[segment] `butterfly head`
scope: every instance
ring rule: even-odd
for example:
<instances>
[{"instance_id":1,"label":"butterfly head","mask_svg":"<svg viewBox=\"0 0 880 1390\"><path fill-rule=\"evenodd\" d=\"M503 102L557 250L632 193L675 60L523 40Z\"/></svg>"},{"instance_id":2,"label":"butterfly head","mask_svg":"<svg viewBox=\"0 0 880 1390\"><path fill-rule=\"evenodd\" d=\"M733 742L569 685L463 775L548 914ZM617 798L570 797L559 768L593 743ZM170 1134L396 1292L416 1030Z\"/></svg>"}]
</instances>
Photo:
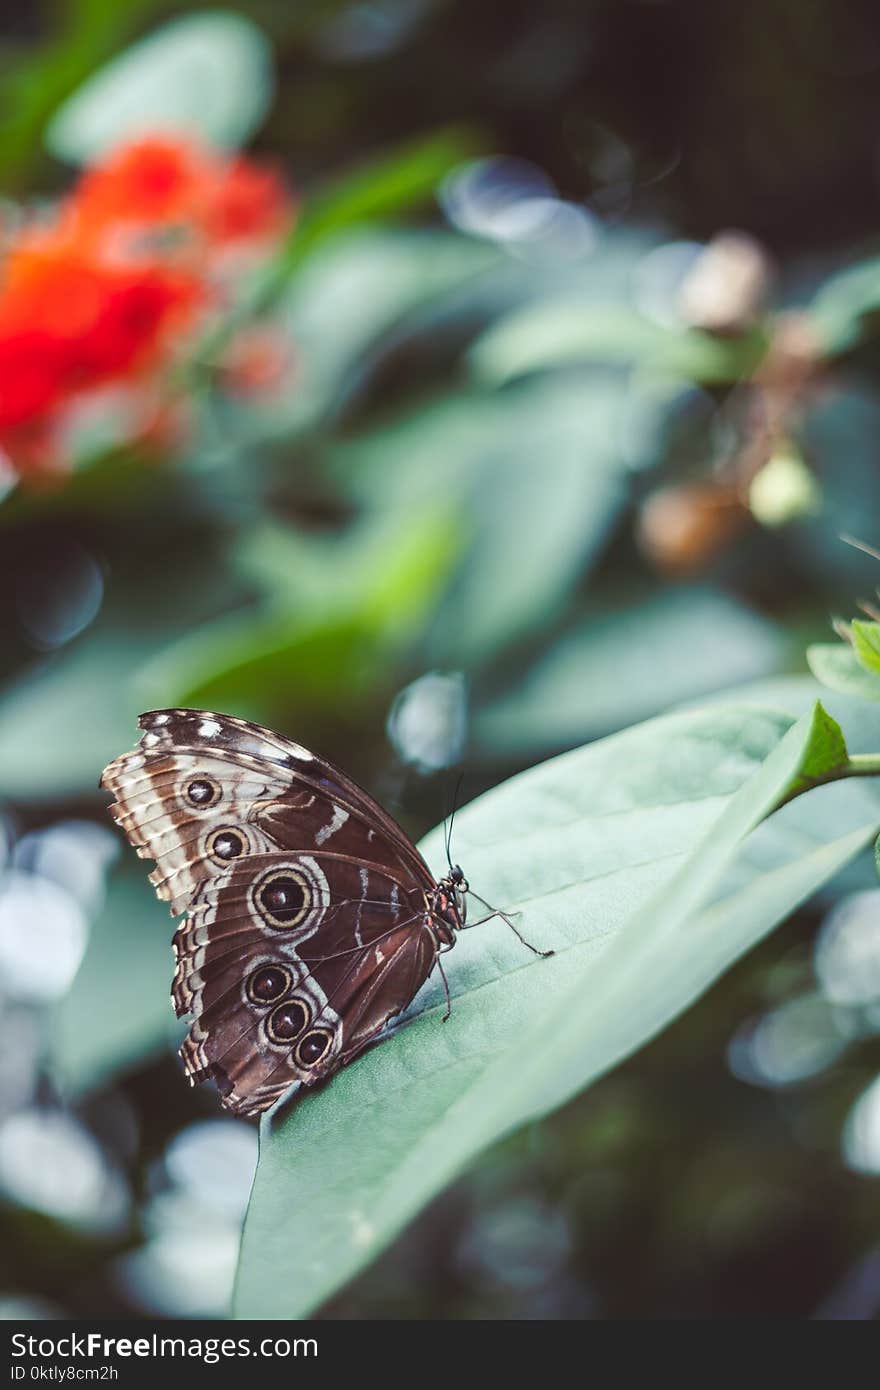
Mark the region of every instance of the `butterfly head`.
<instances>
[{"instance_id":1,"label":"butterfly head","mask_svg":"<svg viewBox=\"0 0 880 1390\"><path fill-rule=\"evenodd\" d=\"M453 865L447 877L455 899L456 909L462 925L466 922L467 906L466 898L470 890L468 881L459 865Z\"/></svg>"},{"instance_id":2,"label":"butterfly head","mask_svg":"<svg viewBox=\"0 0 880 1390\"><path fill-rule=\"evenodd\" d=\"M469 891L469 885L460 866L452 865L449 872L439 881L433 895L431 910L435 931L444 945L451 945L454 939L454 933L465 925L467 912L467 895Z\"/></svg>"}]
</instances>

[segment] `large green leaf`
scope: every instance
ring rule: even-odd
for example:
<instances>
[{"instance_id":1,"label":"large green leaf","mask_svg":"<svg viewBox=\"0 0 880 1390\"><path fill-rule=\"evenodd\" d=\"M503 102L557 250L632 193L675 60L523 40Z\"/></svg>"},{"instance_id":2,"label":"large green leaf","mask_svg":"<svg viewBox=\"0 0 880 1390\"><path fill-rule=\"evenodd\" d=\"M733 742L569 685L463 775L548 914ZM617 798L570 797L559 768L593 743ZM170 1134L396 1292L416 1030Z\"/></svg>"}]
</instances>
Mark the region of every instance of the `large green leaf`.
<instances>
[{"instance_id":1,"label":"large green leaf","mask_svg":"<svg viewBox=\"0 0 880 1390\"><path fill-rule=\"evenodd\" d=\"M379 1251L415 1212L480 1149L518 1124L560 1103L663 1026L743 951L870 840L880 816L829 846L799 839L793 851L704 909L744 838L811 758L812 715L790 728L786 715L720 707L664 718L553 760L497 788L458 815L455 849L480 893L523 914L517 923L533 941L558 953L541 962L528 955L499 921L462 938L449 958L453 1019L442 1028L440 987L429 986L412 1021L318 1092L264 1120L258 1171L245 1229L236 1308L240 1316L293 1317L315 1306ZM430 861L439 865L442 855L437 833L425 845Z\"/></svg>"}]
</instances>

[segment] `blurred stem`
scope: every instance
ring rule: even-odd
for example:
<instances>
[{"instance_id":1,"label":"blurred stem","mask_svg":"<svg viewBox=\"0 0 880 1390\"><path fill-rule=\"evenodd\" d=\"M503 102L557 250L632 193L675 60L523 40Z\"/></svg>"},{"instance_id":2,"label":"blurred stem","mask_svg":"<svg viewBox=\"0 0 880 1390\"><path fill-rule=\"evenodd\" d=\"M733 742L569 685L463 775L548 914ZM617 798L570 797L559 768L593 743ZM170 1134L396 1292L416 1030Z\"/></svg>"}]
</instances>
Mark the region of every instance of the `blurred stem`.
<instances>
[{"instance_id":1,"label":"blurred stem","mask_svg":"<svg viewBox=\"0 0 880 1390\"><path fill-rule=\"evenodd\" d=\"M805 777L783 796L773 809L775 811L807 792L812 790L816 787L854 778L880 776L880 753L872 754L850 755L846 760L819 776Z\"/></svg>"}]
</instances>

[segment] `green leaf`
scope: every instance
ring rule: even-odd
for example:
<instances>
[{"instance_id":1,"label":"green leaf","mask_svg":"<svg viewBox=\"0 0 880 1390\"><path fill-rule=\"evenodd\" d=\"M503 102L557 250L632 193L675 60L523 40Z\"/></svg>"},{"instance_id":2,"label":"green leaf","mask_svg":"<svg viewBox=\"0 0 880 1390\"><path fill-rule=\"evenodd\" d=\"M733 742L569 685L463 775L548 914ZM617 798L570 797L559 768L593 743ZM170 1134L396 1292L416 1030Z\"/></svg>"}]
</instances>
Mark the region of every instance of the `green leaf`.
<instances>
[{"instance_id":1,"label":"green leaf","mask_svg":"<svg viewBox=\"0 0 880 1390\"><path fill-rule=\"evenodd\" d=\"M390 665L401 648L421 629L438 602L457 554L458 542L454 529L437 510L391 535L385 525L366 528L366 536L347 536L345 543L304 541L299 555L296 539L277 530L258 533L267 538L267 548L260 554L259 537L252 538L242 551L244 568L259 579L268 595L260 608L230 614L185 635L145 663L132 679L142 707L178 704L227 709L262 722L284 724L293 708L325 711L367 696L376 683L387 679Z\"/></svg>"},{"instance_id":2,"label":"green leaf","mask_svg":"<svg viewBox=\"0 0 880 1390\"><path fill-rule=\"evenodd\" d=\"M305 206L281 259L287 274L305 260L316 247L342 231L404 212L432 197L441 179L457 164L474 152L475 140L473 133L463 128L451 127L422 136L360 165L313 194Z\"/></svg>"},{"instance_id":3,"label":"green leaf","mask_svg":"<svg viewBox=\"0 0 880 1390\"><path fill-rule=\"evenodd\" d=\"M518 674L511 685L478 708L474 717L474 744L477 752L491 757L536 756L569 747L655 715L675 705L780 669L788 658L785 635L770 622L723 593L689 585L654 594L629 594L623 607L620 595L595 596L596 612L564 633L535 667Z\"/></svg>"},{"instance_id":4,"label":"green leaf","mask_svg":"<svg viewBox=\"0 0 880 1390\"><path fill-rule=\"evenodd\" d=\"M442 992L432 981L419 1002L422 1011L323 1089L266 1118L262 1128L260 1161L244 1234L237 1293L238 1316L295 1317L316 1306L377 1253L417 1211L483 1147L525 1120L557 1105L663 1026L736 957L870 839L875 823L816 851L801 838L789 858L704 911L743 839L796 775L810 741L812 718L797 723L765 711L716 708L661 719L543 764L497 788L460 813L455 824L459 855L479 893L523 915L517 923L530 939L558 954L536 962L498 920L462 937L448 959L454 1004L451 1023L441 1026ZM440 863L441 838L436 831L425 846L430 861Z\"/></svg>"},{"instance_id":5,"label":"green leaf","mask_svg":"<svg viewBox=\"0 0 880 1390\"><path fill-rule=\"evenodd\" d=\"M307 199L281 253L260 273L234 310L199 344L194 358L198 362L213 361L239 324L275 305L290 281L316 250L343 232L407 212L431 198L441 178L471 151L473 136L461 128L448 128L410 142L357 167L317 190Z\"/></svg>"},{"instance_id":6,"label":"green leaf","mask_svg":"<svg viewBox=\"0 0 880 1390\"><path fill-rule=\"evenodd\" d=\"M790 523L786 531L786 549L793 549L797 564L810 579L817 592L852 595L873 588L876 562L869 562L857 545L843 543L843 535L865 540L867 520L880 514L880 471L876 466L876 442L880 434L880 398L872 382L841 372L831 393L818 393L806 404L796 430L798 446L815 474L824 499L821 512Z\"/></svg>"},{"instance_id":7,"label":"green leaf","mask_svg":"<svg viewBox=\"0 0 880 1390\"><path fill-rule=\"evenodd\" d=\"M853 647L857 658L862 667L867 671L875 674L880 674L880 623L861 620L854 620L850 625L853 641Z\"/></svg>"},{"instance_id":8,"label":"green leaf","mask_svg":"<svg viewBox=\"0 0 880 1390\"><path fill-rule=\"evenodd\" d=\"M296 389L282 400L271 400L260 411L259 420L276 434L322 420L352 385L362 382L365 364L369 368L381 347L383 334L432 334L433 313L447 314L460 288L467 285L471 294L500 259L496 247L436 228L377 225L360 227L322 242L301 266L274 311L286 325L297 348ZM334 331L326 331L330 320Z\"/></svg>"},{"instance_id":9,"label":"green leaf","mask_svg":"<svg viewBox=\"0 0 880 1390\"><path fill-rule=\"evenodd\" d=\"M570 296L564 300L547 300L515 310L487 330L477 341L470 353L470 364L479 380L499 385L528 373L580 363L599 363L656 368L669 375L707 383L728 382L749 374L759 362L765 344L757 337L724 341L712 335L684 329L661 327L626 305L579 300Z\"/></svg>"},{"instance_id":10,"label":"green leaf","mask_svg":"<svg viewBox=\"0 0 880 1390\"><path fill-rule=\"evenodd\" d=\"M68 1092L84 1092L166 1050L179 1032L169 998L173 959L170 942L171 925L147 879L146 870L133 863L111 875L106 901L92 928L86 955L70 990L56 1008L52 1031L52 1056L55 1073Z\"/></svg>"},{"instance_id":11,"label":"green leaf","mask_svg":"<svg viewBox=\"0 0 880 1390\"><path fill-rule=\"evenodd\" d=\"M183 16L160 27L92 75L56 112L44 135L48 147L57 157L75 163L89 163L120 142L160 130L201 137L210 144L233 150L245 142L261 123L271 100L273 83L270 48L264 34L242 15L218 10Z\"/></svg>"},{"instance_id":12,"label":"green leaf","mask_svg":"<svg viewBox=\"0 0 880 1390\"><path fill-rule=\"evenodd\" d=\"M138 711L136 696L127 683L131 671L151 644L112 635L87 635L4 690L0 699L0 795L19 800L51 799L95 791L103 766L130 743Z\"/></svg>"},{"instance_id":13,"label":"green leaf","mask_svg":"<svg viewBox=\"0 0 880 1390\"><path fill-rule=\"evenodd\" d=\"M430 633L432 660L468 666L486 661L500 647L555 620L578 577L584 574L626 502L629 469L619 446L620 424L626 402L623 388L574 376L561 381L542 379L499 393L462 393L422 406L333 449L329 463L364 503L398 515L403 528L410 516L435 513L439 477L465 551L456 579Z\"/></svg>"},{"instance_id":14,"label":"green leaf","mask_svg":"<svg viewBox=\"0 0 880 1390\"><path fill-rule=\"evenodd\" d=\"M471 545L432 637L437 659L466 667L486 663L496 650L527 632L553 624L576 582L623 508L626 494L623 473L606 442L591 450L595 419L585 398L576 429L562 417L552 423L523 420L521 437L500 457L487 457L477 471L465 508L472 525Z\"/></svg>"},{"instance_id":15,"label":"green leaf","mask_svg":"<svg viewBox=\"0 0 880 1390\"><path fill-rule=\"evenodd\" d=\"M62 15L45 32L53 36L26 52L5 52L0 90L0 106L4 140L0 146L0 183L6 190L21 180L21 175L38 152L48 119L64 100L113 52L161 0L127 0L125 5L106 4L106 0L67 0Z\"/></svg>"},{"instance_id":16,"label":"green leaf","mask_svg":"<svg viewBox=\"0 0 880 1390\"><path fill-rule=\"evenodd\" d=\"M830 688L841 693L876 701L880 700L880 678L860 661L852 647L843 642L829 644L814 644L808 648L807 657L810 668L817 679Z\"/></svg>"},{"instance_id":17,"label":"green leaf","mask_svg":"<svg viewBox=\"0 0 880 1390\"><path fill-rule=\"evenodd\" d=\"M342 175L311 195L302 208L285 246L272 262L256 274L231 311L200 340L192 354L191 367L196 376L222 356L223 349L240 326L268 310L274 310L295 277L317 251L342 233L410 211L430 198L443 176L467 155L473 138L465 129L449 128L407 143Z\"/></svg>"},{"instance_id":18,"label":"green leaf","mask_svg":"<svg viewBox=\"0 0 880 1390\"><path fill-rule=\"evenodd\" d=\"M821 703L817 701L812 712L809 738L800 767L785 795L790 796L798 793L821 781L836 770L844 767L848 761L848 752L845 739L839 724L827 712Z\"/></svg>"},{"instance_id":19,"label":"green leaf","mask_svg":"<svg viewBox=\"0 0 880 1390\"><path fill-rule=\"evenodd\" d=\"M345 614L316 617L246 611L207 623L203 629L177 641L147 661L133 676L141 708L176 705L233 711L238 716L273 725L284 725L292 707L301 713L314 710L333 697L334 689L347 691L347 698L363 699L375 677L376 667L363 624L354 616Z\"/></svg>"},{"instance_id":20,"label":"green leaf","mask_svg":"<svg viewBox=\"0 0 880 1390\"><path fill-rule=\"evenodd\" d=\"M880 309L880 258L875 257L849 267L827 279L810 307L810 315L818 331L825 353L845 353L859 342L866 317Z\"/></svg>"},{"instance_id":21,"label":"green leaf","mask_svg":"<svg viewBox=\"0 0 880 1390\"><path fill-rule=\"evenodd\" d=\"M739 882L745 883L750 874L764 871L806 843L823 844L827 838L829 824L841 835L854 830L875 815L880 801L880 778L852 778L823 787L821 793L797 797L768 819L751 835L743 851ZM742 703L762 709L779 709L794 717L813 714L818 697L845 734L849 754L872 753L880 743L880 714L875 705L857 697L826 690L810 674L783 676L749 683L711 697L711 703ZM865 857L847 867L835 885L835 892L866 890L874 885L874 870Z\"/></svg>"}]
</instances>

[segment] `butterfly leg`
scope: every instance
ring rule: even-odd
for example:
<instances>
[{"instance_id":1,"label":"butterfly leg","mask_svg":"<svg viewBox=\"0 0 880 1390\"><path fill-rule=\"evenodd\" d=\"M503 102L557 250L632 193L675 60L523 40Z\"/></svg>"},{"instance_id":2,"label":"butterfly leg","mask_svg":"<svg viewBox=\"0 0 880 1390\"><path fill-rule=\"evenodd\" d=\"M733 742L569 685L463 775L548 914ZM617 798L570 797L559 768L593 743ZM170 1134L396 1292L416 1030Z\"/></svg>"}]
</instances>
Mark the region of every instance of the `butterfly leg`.
<instances>
[{"instance_id":1,"label":"butterfly leg","mask_svg":"<svg viewBox=\"0 0 880 1390\"><path fill-rule=\"evenodd\" d=\"M446 1000L446 1010L441 1021L445 1023L451 1015L451 997L449 989L447 977L440 958L439 950L436 957L436 962L439 969L444 989Z\"/></svg>"},{"instance_id":2,"label":"butterfly leg","mask_svg":"<svg viewBox=\"0 0 880 1390\"><path fill-rule=\"evenodd\" d=\"M522 944L534 954L542 958L548 958L556 953L552 950L541 950L528 941L518 929L512 919L512 915L500 909L494 909L483 899L471 891L471 895L490 910L488 914L477 921L468 923L458 930L466 930L483 924L495 918L501 918L515 934Z\"/></svg>"}]
</instances>

